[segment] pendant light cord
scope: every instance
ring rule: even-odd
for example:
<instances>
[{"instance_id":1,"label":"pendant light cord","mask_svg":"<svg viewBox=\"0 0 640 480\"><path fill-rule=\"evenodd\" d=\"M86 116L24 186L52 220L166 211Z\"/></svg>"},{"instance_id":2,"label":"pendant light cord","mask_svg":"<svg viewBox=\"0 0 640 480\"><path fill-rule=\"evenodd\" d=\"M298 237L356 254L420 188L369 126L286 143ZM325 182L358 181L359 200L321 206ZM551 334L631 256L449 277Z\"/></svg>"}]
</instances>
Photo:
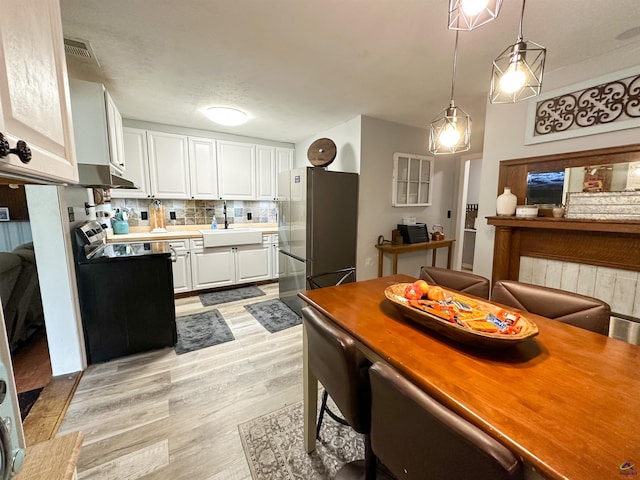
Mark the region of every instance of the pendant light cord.
<instances>
[{"instance_id":1,"label":"pendant light cord","mask_svg":"<svg viewBox=\"0 0 640 480\"><path fill-rule=\"evenodd\" d=\"M518 42L522 42L523 40L523 21L525 6L525 1L527 0L522 0L522 7L520 20L519 27L519 31Z\"/></svg>"},{"instance_id":2,"label":"pendant light cord","mask_svg":"<svg viewBox=\"0 0 640 480\"><path fill-rule=\"evenodd\" d=\"M455 81L456 74L457 56L458 40L459 30L456 30L453 61L452 75L451 92L451 104L453 104L454 95Z\"/></svg>"}]
</instances>

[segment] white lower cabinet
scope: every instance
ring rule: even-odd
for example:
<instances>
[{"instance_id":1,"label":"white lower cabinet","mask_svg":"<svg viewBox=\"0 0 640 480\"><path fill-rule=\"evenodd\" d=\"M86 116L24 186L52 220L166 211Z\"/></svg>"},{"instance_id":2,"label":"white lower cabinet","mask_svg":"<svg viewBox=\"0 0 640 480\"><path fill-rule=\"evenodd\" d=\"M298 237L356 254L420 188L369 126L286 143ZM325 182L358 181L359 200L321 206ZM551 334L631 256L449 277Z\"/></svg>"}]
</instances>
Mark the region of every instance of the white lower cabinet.
<instances>
[{"instance_id":1,"label":"white lower cabinet","mask_svg":"<svg viewBox=\"0 0 640 480\"><path fill-rule=\"evenodd\" d=\"M170 247L172 251L172 260L174 291L174 293L180 293L192 291L192 278L190 256L190 247L189 240L185 239L186 240L177 240L169 242Z\"/></svg>"},{"instance_id":2,"label":"white lower cabinet","mask_svg":"<svg viewBox=\"0 0 640 480\"><path fill-rule=\"evenodd\" d=\"M177 239L169 242L172 252L174 289L174 293L181 293L204 289L268 280L278 277L278 234L262 234L262 244L205 248L202 239Z\"/></svg>"},{"instance_id":3,"label":"white lower cabinet","mask_svg":"<svg viewBox=\"0 0 640 480\"><path fill-rule=\"evenodd\" d=\"M191 246L192 288L194 290L231 285L235 283L235 256L234 247L226 247L204 248L202 239L191 239Z\"/></svg>"},{"instance_id":4,"label":"white lower cabinet","mask_svg":"<svg viewBox=\"0 0 640 480\"><path fill-rule=\"evenodd\" d=\"M262 245L249 245L234 247L236 256L236 283L244 283L271 279L272 266L270 242L270 235L263 235L263 241Z\"/></svg>"}]
</instances>

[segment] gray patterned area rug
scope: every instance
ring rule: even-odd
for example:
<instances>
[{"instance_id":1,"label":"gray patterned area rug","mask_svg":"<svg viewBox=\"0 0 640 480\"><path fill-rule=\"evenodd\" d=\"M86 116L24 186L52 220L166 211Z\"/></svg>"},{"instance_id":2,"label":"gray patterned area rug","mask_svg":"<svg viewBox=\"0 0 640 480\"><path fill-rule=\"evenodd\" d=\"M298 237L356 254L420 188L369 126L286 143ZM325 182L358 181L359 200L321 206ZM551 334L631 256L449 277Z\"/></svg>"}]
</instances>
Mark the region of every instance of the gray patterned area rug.
<instances>
[{"instance_id":1,"label":"gray patterned area rug","mask_svg":"<svg viewBox=\"0 0 640 480\"><path fill-rule=\"evenodd\" d=\"M364 458L364 444L363 437L348 426L341 425L326 416L321 429L321 437L316 444L316 450L310 454L305 453L303 442L303 404L300 402L242 424L238 426L244 450L253 480L324 480L333 479L337 470L344 464L353 460Z\"/></svg>"},{"instance_id":2,"label":"gray patterned area rug","mask_svg":"<svg viewBox=\"0 0 640 480\"><path fill-rule=\"evenodd\" d=\"M263 291L256 286L246 286L248 287L243 287L200 294L199 298L203 306L210 306L225 303L266 295Z\"/></svg>"},{"instance_id":3,"label":"gray patterned area rug","mask_svg":"<svg viewBox=\"0 0 640 480\"><path fill-rule=\"evenodd\" d=\"M288 306L278 299L273 299L262 302L246 305L245 308L268 332L273 333L301 324L301 318L292 310Z\"/></svg>"},{"instance_id":4,"label":"gray patterned area rug","mask_svg":"<svg viewBox=\"0 0 640 480\"><path fill-rule=\"evenodd\" d=\"M214 309L209 311L176 318L177 337L177 342L175 346L175 350L177 354L181 354L226 342L233 340L235 339L229 327L218 310Z\"/></svg>"}]
</instances>

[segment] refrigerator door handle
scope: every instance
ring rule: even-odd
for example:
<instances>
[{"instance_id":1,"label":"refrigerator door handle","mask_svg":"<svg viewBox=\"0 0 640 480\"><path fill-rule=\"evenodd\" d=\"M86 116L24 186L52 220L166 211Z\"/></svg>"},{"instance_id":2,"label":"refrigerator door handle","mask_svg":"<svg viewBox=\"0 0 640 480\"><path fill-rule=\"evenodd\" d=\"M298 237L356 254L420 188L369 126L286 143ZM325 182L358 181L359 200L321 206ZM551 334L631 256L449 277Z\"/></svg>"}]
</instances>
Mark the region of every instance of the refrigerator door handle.
<instances>
[{"instance_id":1,"label":"refrigerator door handle","mask_svg":"<svg viewBox=\"0 0 640 480\"><path fill-rule=\"evenodd\" d=\"M281 249L278 249L281 254L288 256L298 261L306 263L310 262L310 260L304 259L295 255L285 251Z\"/></svg>"}]
</instances>

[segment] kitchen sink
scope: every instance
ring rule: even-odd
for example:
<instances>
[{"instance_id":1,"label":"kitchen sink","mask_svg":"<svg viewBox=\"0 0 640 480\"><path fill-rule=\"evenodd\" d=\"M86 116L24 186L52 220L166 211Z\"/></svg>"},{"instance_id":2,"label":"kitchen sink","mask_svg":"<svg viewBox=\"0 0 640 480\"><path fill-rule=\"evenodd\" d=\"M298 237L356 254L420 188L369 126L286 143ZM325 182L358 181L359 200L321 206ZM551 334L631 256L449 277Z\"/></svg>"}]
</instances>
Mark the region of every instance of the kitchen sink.
<instances>
[{"instance_id":1,"label":"kitchen sink","mask_svg":"<svg viewBox=\"0 0 640 480\"><path fill-rule=\"evenodd\" d=\"M203 241L204 247L213 247L230 246L262 243L262 231L257 229L245 228L237 228L233 229L217 229L199 230L203 235Z\"/></svg>"}]
</instances>

